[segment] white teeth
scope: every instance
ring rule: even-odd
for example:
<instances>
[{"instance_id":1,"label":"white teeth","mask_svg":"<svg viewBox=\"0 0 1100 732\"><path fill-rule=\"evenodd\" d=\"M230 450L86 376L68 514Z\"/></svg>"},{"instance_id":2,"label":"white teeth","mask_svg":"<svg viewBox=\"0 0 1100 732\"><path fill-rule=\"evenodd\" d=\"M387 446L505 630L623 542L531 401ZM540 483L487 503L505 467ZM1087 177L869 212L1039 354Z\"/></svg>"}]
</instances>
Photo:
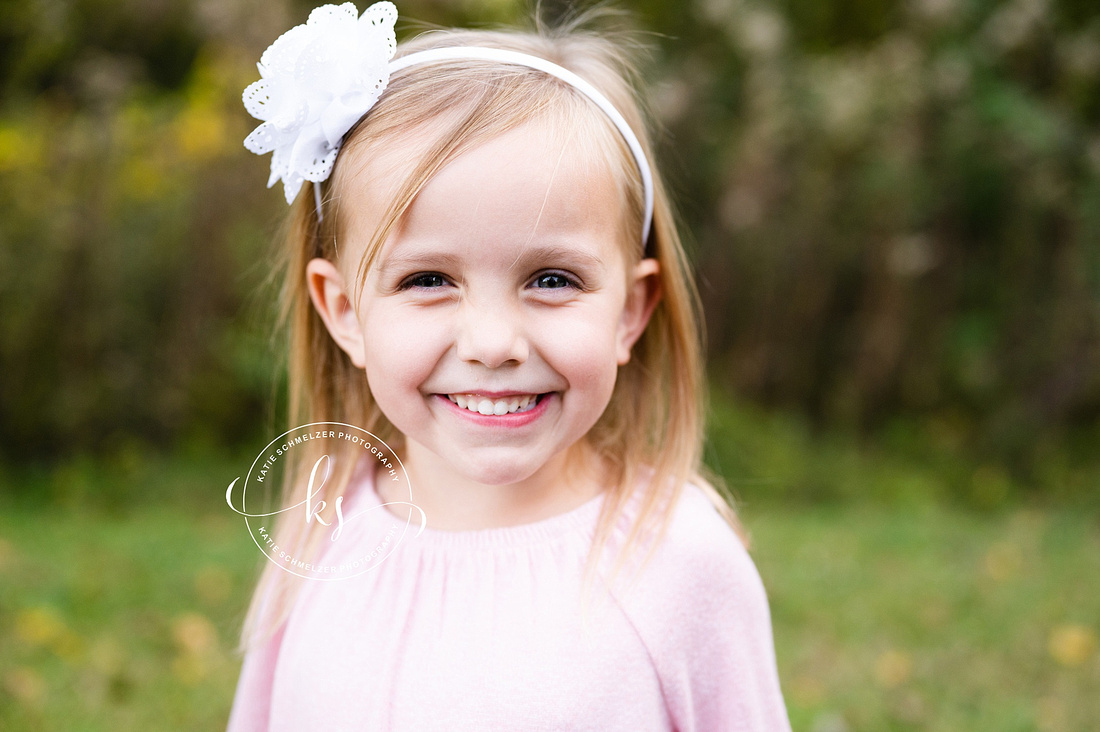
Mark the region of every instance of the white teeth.
<instances>
[{"instance_id":1,"label":"white teeth","mask_svg":"<svg viewBox=\"0 0 1100 732\"><path fill-rule=\"evenodd\" d=\"M498 416L525 411L529 408L533 408L537 400L537 395L529 395L521 397L512 397L495 400L468 394L447 394L448 398L461 408L487 416L494 415Z\"/></svg>"}]
</instances>

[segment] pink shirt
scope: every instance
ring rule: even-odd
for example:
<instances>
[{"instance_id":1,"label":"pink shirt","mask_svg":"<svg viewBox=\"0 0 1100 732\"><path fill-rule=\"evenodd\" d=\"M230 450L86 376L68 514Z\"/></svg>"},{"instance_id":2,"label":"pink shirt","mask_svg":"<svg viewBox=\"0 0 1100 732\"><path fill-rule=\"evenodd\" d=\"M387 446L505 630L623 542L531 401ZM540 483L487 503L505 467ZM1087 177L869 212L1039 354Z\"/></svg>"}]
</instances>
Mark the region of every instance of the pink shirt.
<instances>
[{"instance_id":1,"label":"pink shirt","mask_svg":"<svg viewBox=\"0 0 1100 732\"><path fill-rule=\"evenodd\" d=\"M272 640L244 657L228 731L389 730L405 731L538 730L649 731L790 730L778 679L767 599L758 572L742 544L697 486L687 485L665 539L632 587L618 580L604 602L593 602L587 627L582 627L579 605L582 572L603 496L561 515L521 526L454 532L426 528L417 538L415 521L391 555L369 572L337 582L303 580L303 590L290 616ZM395 526L400 538L407 525L383 506L348 524L324 561L364 556ZM344 516L381 503L368 471L361 471L358 488L344 504ZM624 518L616 525L616 542L629 525ZM603 559L615 559L618 545L613 543Z\"/></svg>"}]
</instances>

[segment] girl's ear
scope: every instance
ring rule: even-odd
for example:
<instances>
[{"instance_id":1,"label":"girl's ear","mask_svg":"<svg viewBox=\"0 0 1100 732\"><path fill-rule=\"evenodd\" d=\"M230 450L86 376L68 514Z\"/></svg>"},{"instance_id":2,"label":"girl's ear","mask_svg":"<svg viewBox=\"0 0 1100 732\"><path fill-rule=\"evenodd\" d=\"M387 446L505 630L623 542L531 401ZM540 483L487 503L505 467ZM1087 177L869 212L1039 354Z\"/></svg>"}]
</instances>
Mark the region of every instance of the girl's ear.
<instances>
[{"instance_id":1,"label":"girl's ear","mask_svg":"<svg viewBox=\"0 0 1100 732\"><path fill-rule=\"evenodd\" d=\"M356 313L347 295L344 278L333 263L324 258L314 258L307 264L306 275L309 294L315 308L335 342L346 353L357 368L365 369L365 342Z\"/></svg>"},{"instance_id":2,"label":"girl's ear","mask_svg":"<svg viewBox=\"0 0 1100 732\"><path fill-rule=\"evenodd\" d=\"M662 294L658 275L660 267L656 258L642 258L635 267L632 276L628 281L627 296L617 334L617 343L616 348L618 365L624 365L629 362L632 348L644 330Z\"/></svg>"}]
</instances>

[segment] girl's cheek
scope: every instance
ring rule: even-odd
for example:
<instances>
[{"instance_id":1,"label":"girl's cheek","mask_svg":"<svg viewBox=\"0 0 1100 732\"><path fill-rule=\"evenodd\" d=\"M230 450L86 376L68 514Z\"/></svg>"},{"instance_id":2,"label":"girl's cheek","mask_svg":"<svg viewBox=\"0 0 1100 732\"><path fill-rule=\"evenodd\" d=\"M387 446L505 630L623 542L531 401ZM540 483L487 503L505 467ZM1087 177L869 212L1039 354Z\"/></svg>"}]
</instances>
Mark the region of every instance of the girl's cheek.
<instances>
[{"instance_id":1,"label":"girl's cheek","mask_svg":"<svg viewBox=\"0 0 1100 732\"><path fill-rule=\"evenodd\" d=\"M571 344L571 351L577 350L576 345L582 343L593 349L602 350L606 341L612 343L615 335L617 320L612 314L602 309L594 308L577 308L547 315L533 321L530 331L534 337L546 344L552 344L563 348Z\"/></svg>"},{"instance_id":2,"label":"girl's cheek","mask_svg":"<svg viewBox=\"0 0 1100 732\"><path fill-rule=\"evenodd\" d=\"M614 379L618 367L615 350L615 330L612 324L598 319L575 319L568 322L545 323L531 334L538 350L555 370L568 376L578 387L581 383L592 385Z\"/></svg>"},{"instance_id":3,"label":"girl's cheek","mask_svg":"<svg viewBox=\"0 0 1100 732\"><path fill-rule=\"evenodd\" d=\"M396 309L386 312L379 311L366 325L364 334L369 352L373 352L379 360L386 362L399 373L412 373L418 368L430 369L439 356L449 348L450 328L448 318L442 313Z\"/></svg>"}]
</instances>

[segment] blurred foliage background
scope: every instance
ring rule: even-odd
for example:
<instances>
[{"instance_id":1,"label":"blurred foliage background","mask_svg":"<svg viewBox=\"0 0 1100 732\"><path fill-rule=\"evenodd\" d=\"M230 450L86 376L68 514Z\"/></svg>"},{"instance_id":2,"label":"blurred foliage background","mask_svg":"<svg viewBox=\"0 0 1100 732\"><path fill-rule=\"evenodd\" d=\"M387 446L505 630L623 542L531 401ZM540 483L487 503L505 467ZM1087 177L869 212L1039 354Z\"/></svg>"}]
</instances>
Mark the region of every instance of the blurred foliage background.
<instances>
[{"instance_id":1,"label":"blurred foliage background","mask_svg":"<svg viewBox=\"0 0 1100 732\"><path fill-rule=\"evenodd\" d=\"M1087 730L1100 715L1100 313L1100 5L1092 0L623 0L655 51L646 72L662 164L681 207L705 303L713 400L707 458L740 497L771 603L781 679L795 729L832 732L856 729ZM241 661L231 652L261 559L222 502L226 486L281 426L282 346L271 334L273 293L264 282L285 205L280 191L264 189L270 159L247 154L241 142L255 124L240 102L262 50L313 7L299 0L6 0L0 14L0 729L223 729ZM436 24L473 26L521 22L533 12L527 0L401 0L400 38ZM567 11L568 0L542 0L546 17Z\"/></svg>"},{"instance_id":2,"label":"blurred foliage background","mask_svg":"<svg viewBox=\"0 0 1100 732\"><path fill-rule=\"evenodd\" d=\"M705 300L715 395L788 416L813 435L845 434L856 444L938 467L928 489L946 495L997 501L1021 492L1062 498L1089 494L1098 475L1093 447L1100 432L1100 7L1089 0L695 0L687 4L652 0L625 4L656 47L648 75L654 113L662 126L661 155L691 231ZM286 0L39 1L21 0L0 5L0 457L6 466L51 465L216 445L230 449L253 444L277 423L281 348L268 339L271 293L260 288L284 203L263 185L268 161L246 153L240 142L256 123L243 112L239 91L257 76L254 61L271 39L306 16L311 4ZM409 1L402 4L401 36L430 25L514 23L532 14L524 1ZM843 492L817 483L786 486L785 497L827 498ZM569 3L545 1L541 12L553 17ZM714 461L739 464L719 446Z\"/></svg>"}]
</instances>

